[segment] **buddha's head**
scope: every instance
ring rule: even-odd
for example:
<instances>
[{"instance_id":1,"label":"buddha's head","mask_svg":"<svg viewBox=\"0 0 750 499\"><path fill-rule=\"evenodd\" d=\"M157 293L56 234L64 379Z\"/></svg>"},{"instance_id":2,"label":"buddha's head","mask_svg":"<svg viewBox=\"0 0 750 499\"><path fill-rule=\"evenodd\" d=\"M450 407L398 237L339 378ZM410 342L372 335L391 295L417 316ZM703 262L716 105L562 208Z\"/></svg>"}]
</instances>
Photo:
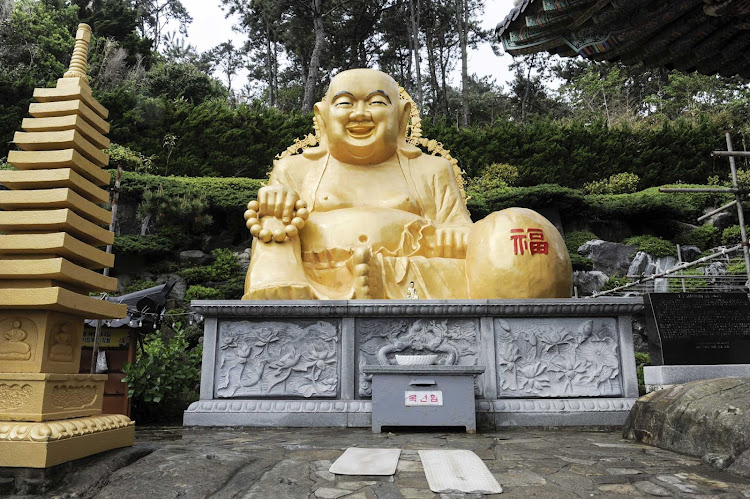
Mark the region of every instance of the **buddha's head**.
<instances>
[{"instance_id":1,"label":"buddha's head","mask_svg":"<svg viewBox=\"0 0 750 499\"><path fill-rule=\"evenodd\" d=\"M400 99L399 88L393 78L382 72L370 69L355 69L339 73L332 79L325 99L315 105L315 116L321 132L323 142L334 158L345 163L361 165L373 165L381 163L393 157L400 145L405 144L406 130L410 113L410 103Z\"/></svg>"}]
</instances>

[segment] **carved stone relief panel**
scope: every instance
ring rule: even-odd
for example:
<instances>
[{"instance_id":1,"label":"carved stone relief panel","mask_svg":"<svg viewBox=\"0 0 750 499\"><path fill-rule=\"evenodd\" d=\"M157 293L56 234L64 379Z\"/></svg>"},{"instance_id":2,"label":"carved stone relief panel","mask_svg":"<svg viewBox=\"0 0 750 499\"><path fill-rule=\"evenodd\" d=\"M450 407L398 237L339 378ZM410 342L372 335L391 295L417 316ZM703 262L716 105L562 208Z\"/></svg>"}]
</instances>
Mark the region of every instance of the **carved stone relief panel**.
<instances>
[{"instance_id":1,"label":"carved stone relief panel","mask_svg":"<svg viewBox=\"0 0 750 499\"><path fill-rule=\"evenodd\" d=\"M371 376L361 372L363 366L396 364L395 354L421 355L434 354L439 355L436 364L445 365L477 365L479 356L479 319L454 319L442 318L434 319L380 318L374 319L365 318L356 320L357 364L359 366L358 391L360 397L371 397ZM481 394L477 384L477 394Z\"/></svg>"},{"instance_id":2,"label":"carved stone relief panel","mask_svg":"<svg viewBox=\"0 0 750 499\"><path fill-rule=\"evenodd\" d=\"M297 320L288 322L274 321L220 321L216 365L216 396L221 398L242 397L337 397L339 383L340 321L314 321Z\"/></svg>"},{"instance_id":3,"label":"carved stone relief panel","mask_svg":"<svg viewBox=\"0 0 750 499\"><path fill-rule=\"evenodd\" d=\"M74 347L77 342L77 337L74 324L68 321L60 321L53 326L51 346L48 355L48 360L56 362L72 362L74 358Z\"/></svg>"},{"instance_id":4,"label":"carved stone relief panel","mask_svg":"<svg viewBox=\"0 0 750 499\"><path fill-rule=\"evenodd\" d=\"M499 398L514 397L531 398L540 397L622 396L622 386L616 320L612 318L556 318L552 319L534 318L505 319L495 318L495 324L497 369Z\"/></svg>"},{"instance_id":5,"label":"carved stone relief panel","mask_svg":"<svg viewBox=\"0 0 750 499\"><path fill-rule=\"evenodd\" d=\"M0 322L0 361L27 361L31 359L33 350L37 337L37 328L33 321L23 317L12 317Z\"/></svg>"},{"instance_id":6,"label":"carved stone relief panel","mask_svg":"<svg viewBox=\"0 0 750 499\"><path fill-rule=\"evenodd\" d=\"M28 403L32 395L33 391L32 387L28 384L4 383L0 383L0 411L9 410L14 410L24 406Z\"/></svg>"}]
</instances>

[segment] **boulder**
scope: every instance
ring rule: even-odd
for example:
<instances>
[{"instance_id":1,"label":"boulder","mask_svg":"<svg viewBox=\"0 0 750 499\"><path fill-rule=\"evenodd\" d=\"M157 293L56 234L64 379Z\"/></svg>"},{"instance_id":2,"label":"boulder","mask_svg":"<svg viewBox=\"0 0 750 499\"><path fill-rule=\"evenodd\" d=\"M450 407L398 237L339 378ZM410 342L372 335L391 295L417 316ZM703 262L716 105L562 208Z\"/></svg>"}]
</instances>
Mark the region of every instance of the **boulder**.
<instances>
[{"instance_id":1,"label":"boulder","mask_svg":"<svg viewBox=\"0 0 750 499\"><path fill-rule=\"evenodd\" d=\"M637 246L633 245L628 245L600 240L593 240L587 242L578 248L578 253L585 257L590 258L593 262L593 270L601 271L609 276L616 275L626 275L631 262L633 253L637 250Z\"/></svg>"},{"instance_id":2,"label":"boulder","mask_svg":"<svg viewBox=\"0 0 750 499\"><path fill-rule=\"evenodd\" d=\"M639 251L633 259L627 271L627 275L640 276L647 276L661 273L677 265L677 259L672 256L664 256L655 258L646 252ZM648 283L647 291L660 292L669 292L669 284L667 279L657 279Z\"/></svg>"},{"instance_id":3,"label":"boulder","mask_svg":"<svg viewBox=\"0 0 750 499\"><path fill-rule=\"evenodd\" d=\"M601 291L602 287L606 284L609 279L607 275L600 271L574 271L573 276L573 285L577 288L579 296L589 296L597 292Z\"/></svg>"},{"instance_id":4,"label":"boulder","mask_svg":"<svg viewBox=\"0 0 750 499\"><path fill-rule=\"evenodd\" d=\"M185 263L196 265L201 265L207 262L212 259L212 256L200 250L188 250L180 252L180 262Z\"/></svg>"},{"instance_id":5,"label":"boulder","mask_svg":"<svg viewBox=\"0 0 750 499\"><path fill-rule=\"evenodd\" d=\"M643 443L694 456L700 456L704 461L720 469L726 469L738 475L750 477L750 378L723 378L696 381L653 392L637 400L630 413L623 429L623 436Z\"/></svg>"},{"instance_id":6,"label":"boulder","mask_svg":"<svg viewBox=\"0 0 750 499\"><path fill-rule=\"evenodd\" d=\"M681 250L682 258L683 262L690 262L696 260L700 257L701 251L699 247L694 245L687 245L685 246L681 246Z\"/></svg>"}]
</instances>

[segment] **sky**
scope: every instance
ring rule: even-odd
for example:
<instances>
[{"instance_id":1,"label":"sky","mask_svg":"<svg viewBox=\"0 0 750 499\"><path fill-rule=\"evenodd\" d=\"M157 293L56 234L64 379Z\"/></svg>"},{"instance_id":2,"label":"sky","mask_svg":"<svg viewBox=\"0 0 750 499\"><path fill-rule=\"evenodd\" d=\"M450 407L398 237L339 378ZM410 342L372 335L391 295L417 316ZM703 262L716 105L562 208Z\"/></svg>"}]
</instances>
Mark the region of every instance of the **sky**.
<instances>
[{"instance_id":1,"label":"sky","mask_svg":"<svg viewBox=\"0 0 750 499\"><path fill-rule=\"evenodd\" d=\"M231 30L235 21L232 17L226 18L218 0L182 0L183 5L187 8L194 20L188 27L187 42L196 47L199 52L204 52L223 42L233 40L236 47L243 44L245 35ZM481 77L489 76L495 79L496 83L507 90L506 82L513 78L507 66L512 62L512 57L506 54L499 57L495 54L489 44L484 44L475 50L469 50L469 73L474 73ZM495 26L502 20L513 7L514 0L485 0L485 9L482 18L482 28L494 30ZM247 77L246 73L236 76L233 82L233 86L238 87L244 86ZM458 63L453 80L456 84L460 79L460 64ZM218 72L216 77L223 78ZM171 28L176 30L176 26Z\"/></svg>"}]
</instances>

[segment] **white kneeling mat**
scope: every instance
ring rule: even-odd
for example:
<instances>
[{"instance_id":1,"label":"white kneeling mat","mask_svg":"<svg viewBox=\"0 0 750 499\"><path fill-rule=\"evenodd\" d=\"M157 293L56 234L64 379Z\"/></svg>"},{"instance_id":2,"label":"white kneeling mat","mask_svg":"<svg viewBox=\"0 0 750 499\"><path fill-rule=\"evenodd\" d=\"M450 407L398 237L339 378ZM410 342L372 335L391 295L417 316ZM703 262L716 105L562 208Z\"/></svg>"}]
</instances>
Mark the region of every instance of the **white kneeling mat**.
<instances>
[{"instance_id":1,"label":"white kneeling mat","mask_svg":"<svg viewBox=\"0 0 750 499\"><path fill-rule=\"evenodd\" d=\"M502 488L483 462L475 453L469 450L420 450L419 454L428 483L431 491L437 493L480 493L487 494L502 493Z\"/></svg>"},{"instance_id":2,"label":"white kneeling mat","mask_svg":"<svg viewBox=\"0 0 750 499\"><path fill-rule=\"evenodd\" d=\"M347 448L345 452L332 464L329 470L332 474L351 475L387 476L393 475L396 471L401 449L354 448Z\"/></svg>"}]
</instances>

